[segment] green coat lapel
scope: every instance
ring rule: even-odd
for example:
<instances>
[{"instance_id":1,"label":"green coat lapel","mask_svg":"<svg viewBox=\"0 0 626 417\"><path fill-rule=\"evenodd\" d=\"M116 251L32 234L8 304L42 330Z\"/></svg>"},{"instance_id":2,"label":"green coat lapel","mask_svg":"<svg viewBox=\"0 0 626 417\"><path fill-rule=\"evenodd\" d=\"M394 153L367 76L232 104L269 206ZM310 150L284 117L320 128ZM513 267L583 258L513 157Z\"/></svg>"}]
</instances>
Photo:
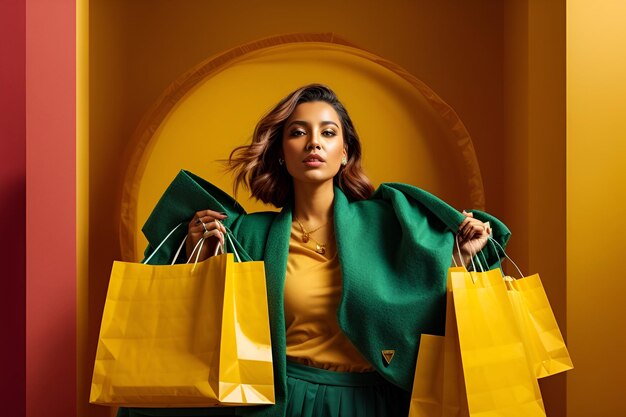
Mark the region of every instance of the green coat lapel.
<instances>
[{"instance_id":1,"label":"green coat lapel","mask_svg":"<svg viewBox=\"0 0 626 417\"><path fill-rule=\"evenodd\" d=\"M277 404L284 404L284 401L278 401L278 398L286 399L286 381L286 343L284 309L284 288L292 220L292 209L290 203L276 216L270 228L266 244L264 257L266 276L272 345L274 365L274 371L279 374L275 376L275 394L277 398ZM279 413L274 415L283 415Z\"/></svg>"},{"instance_id":2,"label":"green coat lapel","mask_svg":"<svg viewBox=\"0 0 626 417\"><path fill-rule=\"evenodd\" d=\"M283 377L275 376L276 388L276 398L286 398L286 377L286 339L284 309L284 288L289 250L292 222L292 204L288 203L275 218L271 225L266 244L264 257L269 305L270 323L274 364L274 371ZM347 210L347 199L341 190L335 186L334 193L333 207L336 213L338 201L343 210ZM336 232L341 228L335 224L336 239L340 239L341 234ZM277 405L284 403L277 400ZM278 413L274 415L282 415Z\"/></svg>"}]
</instances>

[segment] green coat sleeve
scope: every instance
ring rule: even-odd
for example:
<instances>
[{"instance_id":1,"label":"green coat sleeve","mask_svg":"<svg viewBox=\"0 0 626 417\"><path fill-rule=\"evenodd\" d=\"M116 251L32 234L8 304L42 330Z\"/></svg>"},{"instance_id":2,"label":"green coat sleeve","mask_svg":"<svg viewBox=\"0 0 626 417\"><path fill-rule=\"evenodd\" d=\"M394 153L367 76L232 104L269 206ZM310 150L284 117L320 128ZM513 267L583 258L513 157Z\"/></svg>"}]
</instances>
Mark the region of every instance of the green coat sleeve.
<instances>
[{"instance_id":1,"label":"green coat sleeve","mask_svg":"<svg viewBox=\"0 0 626 417\"><path fill-rule=\"evenodd\" d=\"M205 180L185 170L181 170L164 192L144 225L142 230L148 241L148 245L143 256L148 257L175 226L180 225L148 263L153 264L165 264L170 263L175 252L187 233L188 223L197 211L207 209L225 213L229 216L222 222L230 232L238 228L246 214L245 210L230 196ZM250 260L250 256L238 242L235 242L237 247L243 259ZM184 254L181 254L176 262L184 262Z\"/></svg>"},{"instance_id":2,"label":"green coat sleeve","mask_svg":"<svg viewBox=\"0 0 626 417\"><path fill-rule=\"evenodd\" d=\"M411 389L421 333L443 335L445 327L446 278L452 259L455 234L465 217L461 212L427 191L407 184L395 183L383 183L369 199L350 203L341 197L335 210L336 224L340 234L338 241L343 277L343 296L338 313L340 327L364 356L386 379L407 390ZM482 221L490 221L495 239L504 247L510 236L508 228L494 216L474 209L474 216ZM484 253L490 266L498 263L499 256L487 246ZM387 365L380 352L387 349L395 350L394 360Z\"/></svg>"},{"instance_id":3,"label":"green coat sleeve","mask_svg":"<svg viewBox=\"0 0 626 417\"><path fill-rule=\"evenodd\" d=\"M428 209L429 212L438 218L445 227L452 233L456 233L465 216L459 211L432 194L417 187L401 183L385 183L378 191L379 197L392 202L395 207L399 205L397 191L401 192L405 197ZM494 216L486 212L474 209L471 209L466 211L473 212L475 218L483 222L489 222L492 229L492 237L505 249L512 233L503 222ZM500 250L496 251L493 244L488 243L474 260L479 259L482 264L486 257L488 269L492 269L500 266L500 261L504 256ZM396 214L402 216L412 211L406 209L395 210ZM394 192L389 192L390 188Z\"/></svg>"},{"instance_id":4,"label":"green coat sleeve","mask_svg":"<svg viewBox=\"0 0 626 417\"><path fill-rule=\"evenodd\" d=\"M243 232L247 229L257 232L257 237L262 228L249 219L245 211L234 199L214 185L188 171L181 170L163 193L143 227L142 231L148 240L144 261L174 228L181 224L150 260L149 264L168 264L187 232L187 224L198 210L209 209L226 213L229 217L222 222L236 238L238 232ZM167 417L234 416L237 411L234 407L214 408L133 408L119 407L117 417L140 415L144 416ZM239 239L235 239L240 254L244 259L249 260L250 256L243 246L239 243ZM185 262L183 253L176 262ZM260 252L258 248L254 248L250 251L256 254ZM252 237L248 242L255 241Z\"/></svg>"}]
</instances>

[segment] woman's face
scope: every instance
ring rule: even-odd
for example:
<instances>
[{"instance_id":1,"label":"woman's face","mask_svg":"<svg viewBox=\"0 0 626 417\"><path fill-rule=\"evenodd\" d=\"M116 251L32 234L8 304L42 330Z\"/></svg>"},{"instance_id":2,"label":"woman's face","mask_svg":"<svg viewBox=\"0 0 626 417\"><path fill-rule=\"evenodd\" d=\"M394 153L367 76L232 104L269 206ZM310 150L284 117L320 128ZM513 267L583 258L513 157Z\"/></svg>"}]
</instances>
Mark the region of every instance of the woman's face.
<instances>
[{"instance_id":1,"label":"woman's face","mask_svg":"<svg viewBox=\"0 0 626 417\"><path fill-rule=\"evenodd\" d=\"M340 118L332 106L326 102L317 101L299 104L285 123L282 143L283 157L287 170L296 182L317 183L331 181L340 169L342 158L348 157L344 146L344 141Z\"/></svg>"}]
</instances>

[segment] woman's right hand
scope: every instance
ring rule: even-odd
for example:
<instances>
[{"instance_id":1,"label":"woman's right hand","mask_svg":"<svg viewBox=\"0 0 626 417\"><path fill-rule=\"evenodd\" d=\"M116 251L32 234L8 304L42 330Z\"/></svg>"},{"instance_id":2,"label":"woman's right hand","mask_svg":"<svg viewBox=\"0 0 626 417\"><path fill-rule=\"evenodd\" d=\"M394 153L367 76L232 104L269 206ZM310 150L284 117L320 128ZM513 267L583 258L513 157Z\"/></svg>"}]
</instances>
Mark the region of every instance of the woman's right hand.
<instances>
[{"instance_id":1,"label":"woman's right hand","mask_svg":"<svg viewBox=\"0 0 626 417\"><path fill-rule=\"evenodd\" d=\"M225 226L218 221L228 218L225 214L211 210L204 210L196 212L188 226L188 236L186 242L186 251L188 260L193 249L203 235L206 239L199 254L198 261L204 261L215 253L216 248L219 243L224 244L224 235L226 232Z\"/></svg>"}]
</instances>

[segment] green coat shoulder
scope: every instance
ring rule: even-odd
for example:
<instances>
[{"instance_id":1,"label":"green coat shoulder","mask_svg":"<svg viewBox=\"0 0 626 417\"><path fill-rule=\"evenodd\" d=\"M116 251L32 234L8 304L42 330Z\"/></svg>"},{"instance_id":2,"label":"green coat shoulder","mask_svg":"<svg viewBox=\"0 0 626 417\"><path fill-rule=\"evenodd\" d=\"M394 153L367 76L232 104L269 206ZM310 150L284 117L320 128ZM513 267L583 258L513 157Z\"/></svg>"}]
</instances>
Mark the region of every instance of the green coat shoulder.
<instances>
[{"instance_id":1,"label":"green coat shoulder","mask_svg":"<svg viewBox=\"0 0 626 417\"><path fill-rule=\"evenodd\" d=\"M278 213L269 211L248 214L238 202L222 190L200 177L186 170L181 170L165 190L144 225L142 230L148 241L145 256L149 256L171 232L176 228L175 232L171 234L167 241L151 259L149 264L166 264L171 262L178 245L184 237L187 231L187 224L197 211L208 209L224 213L229 216L222 222L235 238L237 248L243 260L259 260L263 259L267 237L271 224ZM178 261L184 261L181 257Z\"/></svg>"}]
</instances>

